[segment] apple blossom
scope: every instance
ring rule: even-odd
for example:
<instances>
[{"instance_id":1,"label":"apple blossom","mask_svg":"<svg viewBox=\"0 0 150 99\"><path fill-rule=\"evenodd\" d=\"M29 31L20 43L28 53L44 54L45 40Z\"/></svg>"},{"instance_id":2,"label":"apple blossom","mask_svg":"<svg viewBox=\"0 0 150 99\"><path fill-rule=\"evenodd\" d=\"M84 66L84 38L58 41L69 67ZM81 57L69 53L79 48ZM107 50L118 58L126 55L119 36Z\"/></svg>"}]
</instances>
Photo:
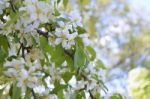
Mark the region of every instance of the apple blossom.
<instances>
[{"instance_id":1,"label":"apple blossom","mask_svg":"<svg viewBox=\"0 0 150 99\"><path fill-rule=\"evenodd\" d=\"M32 98L37 99L57 99L61 98L68 99L75 96L85 98L86 94L87 93L91 94L91 98L95 97L91 91L99 91L103 86L100 82L100 76L99 71L96 67L96 64L90 64L97 59L95 50L90 46L90 41L88 36L82 24L82 18L79 11L71 11L69 14L59 9L59 1L51 0L24 0L20 1L16 0L13 2L5 2L12 6L7 6L8 13L4 12L4 16L8 18L4 20L0 19L3 22L0 22L0 41L4 41L0 43L0 64L2 68L0 68L0 72L1 74L0 79L2 78L0 85L9 85L10 87L8 90L12 93L10 94L8 93L10 97L14 99L18 99L22 98L28 99ZM0 6L0 14L2 14L2 10L6 9L5 5L4 5L5 1L1 0L0 2L3 6ZM4 93L6 90L4 87ZM65 16L64 18L63 13Z\"/></svg>"}]
</instances>

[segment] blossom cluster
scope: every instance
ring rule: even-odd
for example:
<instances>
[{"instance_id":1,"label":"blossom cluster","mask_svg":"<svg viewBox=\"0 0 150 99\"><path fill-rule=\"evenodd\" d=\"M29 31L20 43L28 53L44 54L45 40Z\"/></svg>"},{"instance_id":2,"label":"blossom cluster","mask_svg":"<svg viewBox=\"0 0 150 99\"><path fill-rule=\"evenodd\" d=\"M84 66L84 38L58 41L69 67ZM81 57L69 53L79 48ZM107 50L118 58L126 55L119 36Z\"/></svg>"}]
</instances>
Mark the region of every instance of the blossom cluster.
<instances>
[{"instance_id":1,"label":"blossom cluster","mask_svg":"<svg viewBox=\"0 0 150 99\"><path fill-rule=\"evenodd\" d=\"M2 76L1 78L6 80L1 81L0 85L4 84L3 91L4 89L3 95L16 98L17 97L27 98L31 96L35 98L37 97L45 99L58 99L61 97L68 98L70 99L75 93L79 97L86 97L87 93L91 98L100 97L100 90L103 85L100 79L100 68L96 68L96 53L94 49L90 45L90 41L85 29L83 28L81 15L77 11L73 11L69 13L69 14L58 10L58 3L54 0L23 0L21 1L17 0L13 2L7 2L9 6L6 6L9 13L3 12L0 13L3 17L1 18L0 31L0 42L2 38L5 43L0 44L0 51L2 54L2 62L0 63L3 67ZM21 95L15 97L15 93L20 93L21 91ZM6 7L0 7L2 10ZM10 89L7 93L6 89ZM13 94L9 94L10 90ZM18 88L22 91L16 90ZM7 85L10 88L6 88ZM30 92L34 95L29 94ZM2 0L2 5L4 2Z\"/></svg>"}]
</instances>

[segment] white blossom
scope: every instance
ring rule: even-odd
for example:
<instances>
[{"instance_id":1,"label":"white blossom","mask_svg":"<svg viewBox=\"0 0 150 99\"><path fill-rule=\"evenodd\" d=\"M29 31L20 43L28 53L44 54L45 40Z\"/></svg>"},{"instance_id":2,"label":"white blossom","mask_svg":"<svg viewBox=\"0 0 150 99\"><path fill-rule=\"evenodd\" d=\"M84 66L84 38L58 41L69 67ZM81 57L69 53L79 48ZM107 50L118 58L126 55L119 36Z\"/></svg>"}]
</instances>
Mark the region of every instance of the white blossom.
<instances>
[{"instance_id":1,"label":"white blossom","mask_svg":"<svg viewBox=\"0 0 150 99\"><path fill-rule=\"evenodd\" d=\"M5 72L4 70L5 75L6 75L10 77L11 77L14 82L17 81L17 86L21 88L22 92L25 92L27 87L32 88L36 87L38 84L38 79L34 74L34 73L36 70L37 69L41 68L37 66L31 66L30 65L29 70L25 69L25 65L27 65L24 60L24 59L21 58L20 60L12 60L11 62L7 62L7 63L3 65L6 66L8 68Z\"/></svg>"},{"instance_id":2,"label":"white blossom","mask_svg":"<svg viewBox=\"0 0 150 99\"><path fill-rule=\"evenodd\" d=\"M32 61L39 60L44 58L44 56L41 50L34 48L36 49L32 49L31 48L30 53L28 53L25 57L25 58L27 62L28 63L32 63Z\"/></svg>"},{"instance_id":3,"label":"white blossom","mask_svg":"<svg viewBox=\"0 0 150 99\"><path fill-rule=\"evenodd\" d=\"M74 46L81 42L77 42L78 38L82 39L84 45L83 48L91 43L90 42L87 34L79 34L76 26L82 26L81 22L83 17L79 14L79 10L75 10L61 19L62 13L59 9L61 16L55 16L55 9L54 4L57 10L58 5L56 4L56 0L27 0L19 1L14 0L13 3L16 8L14 12L12 11L7 15L2 16L7 18L6 22L0 22L0 34L8 36L8 41L10 44L8 56L9 58L12 54L17 57L12 57L13 59L11 61L6 59L6 62L2 65L4 65L4 69L3 76L8 80L7 84L11 86L15 84L20 88L24 97L28 88L33 90L38 97L44 99L58 99L57 95L51 93L55 87L57 89L56 80L61 85L68 86L62 90L64 96L63 98L69 99L72 94L81 89L85 92L85 90L92 90L97 87L96 82L92 77L96 71L95 67L88 66L87 69L81 72L87 74L84 78L79 72L78 76L82 76L81 77L80 81L75 73L76 71L72 71L68 68L68 65L72 64L74 60L69 61L66 59L60 66L56 67L57 62L52 61L52 57L51 52L47 52L51 49L55 48L55 46L60 45L62 46L63 50L75 51ZM7 4L7 0L0 0L0 14L4 13L2 10L9 6ZM41 48L41 44L43 44L41 37L45 37L48 42L51 46L47 45L45 48ZM66 76L66 73L71 73L71 77L66 78L72 79L67 82L63 76ZM41 93L36 90L40 86L42 86ZM48 25L54 25L54 29L51 30L51 26ZM40 34L37 30L38 29L42 31ZM64 57L68 56L65 52ZM3 5L4 3L7 5ZM15 15L15 17L12 16Z\"/></svg>"},{"instance_id":4,"label":"white blossom","mask_svg":"<svg viewBox=\"0 0 150 99\"><path fill-rule=\"evenodd\" d=\"M86 34L80 34L79 37L81 37L85 46L86 46L90 45L90 41L88 37L90 37Z\"/></svg>"},{"instance_id":5,"label":"white blossom","mask_svg":"<svg viewBox=\"0 0 150 99\"><path fill-rule=\"evenodd\" d=\"M80 26L82 26L82 22L81 24L82 18L78 10L75 10L73 11L68 15L70 15L70 19L73 23L74 28L75 27Z\"/></svg>"},{"instance_id":6,"label":"white blossom","mask_svg":"<svg viewBox=\"0 0 150 99\"><path fill-rule=\"evenodd\" d=\"M12 60L11 62L7 61L4 65L6 67L8 67L13 68L11 67L18 69L22 68L23 66L24 68L23 64L24 66L25 62L23 58L21 58L17 60L17 59Z\"/></svg>"},{"instance_id":7,"label":"white blossom","mask_svg":"<svg viewBox=\"0 0 150 99\"><path fill-rule=\"evenodd\" d=\"M26 8L26 9L30 16L31 21L37 21L45 23L48 22L48 21L51 16L51 12L49 11L51 11L50 7L52 6L47 3L43 1L33 0L25 0Z\"/></svg>"},{"instance_id":8,"label":"white blossom","mask_svg":"<svg viewBox=\"0 0 150 99\"><path fill-rule=\"evenodd\" d=\"M75 32L71 34L69 33L68 29L64 29L62 30L61 28L57 28L56 31L55 35L57 36L55 42L56 45L60 44L60 42L65 49L70 49L71 47L71 46L75 45L75 38L76 38L78 34L79 33Z\"/></svg>"},{"instance_id":9,"label":"white blossom","mask_svg":"<svg viewBox=\"0 0 150 99\"><path fill-rule=\"evenodd\" d=\"M36 87L38 82L38 78L34 76L33 77L29 75L29 72L25 69L21 69L19 73L20 78L19 76L17 86L20 87L21 87L22 91L25 92L26 91L26 87L33 88L35 88Z\"/></svg>"}]
</instances>

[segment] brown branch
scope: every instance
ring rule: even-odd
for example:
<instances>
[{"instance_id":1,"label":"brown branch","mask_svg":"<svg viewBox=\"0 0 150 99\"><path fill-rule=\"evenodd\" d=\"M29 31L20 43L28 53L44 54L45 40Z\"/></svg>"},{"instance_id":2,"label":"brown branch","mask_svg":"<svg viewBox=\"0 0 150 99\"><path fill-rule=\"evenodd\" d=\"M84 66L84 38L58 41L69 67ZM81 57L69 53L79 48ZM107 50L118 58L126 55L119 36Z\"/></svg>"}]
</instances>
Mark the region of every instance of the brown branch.
<instances>
[{"instance_id":1,"label":"brown branch","mask_svg":"<svg viewBox=\"0 0 150 99\"><path fill-rule=\"evenodd\" d=\"M10 0L10 5L12 9L12 11L16 13L16 9L14 5L14 0Z\"/></svg>"},{"instance_id":2,"label":"brown branch","mask_svg":"<svg viewBox=\"0 0 150 99\"><path fill-rule=\"evenodd\" d=\"M86 84L84 87L84 88L79 89L78 91L81 91L86 90L87 86Z\"/></svg>"},{"instance_id":3,"label":"brown branch","mask_svg":"<svg viewBox=\"0 0 150 99\"><path fill-rule=\"evenodd\" d=\"M22 53L22 57L25 58L25 49L23 43L21 43Z\"/></svg>"},{"instance_id":4,"label":"brown branch","mask_svg":"<svg viewBox=\"0 0 150 99\"><path fill-rule=\"evenodd\" d=\"M34 98L34 99L38 99L35 94L34 90L32 88L31 90L32 94Z\"/></svg>"},{"instance_id":5,"label":"brown branch","mask_svg":"<svg viewBox=\"0 0 150 99\"><path fill-rule=\"evenodd\" d=\"M91 91L92 90L87 91L89 92L91 99L96 99L98 98L94 97Z\"/></svg>"},{"instance_id":6,"label":"brown branch","mask_svg":"<svg viewBox=\"0 0 150 99\"><path fill-rule=\"evenodd\" d=\"M42 30L36 29L36 30L38 34L43 36L47 38L48 38L48 32L43 32Z\"/></svg>"},{"instance_id":7,"label":"brown branch","mask_svg":"<svg viewBox=\"0 0 150 99\"><path fill-rule=\"evenodd\" d=\"M74 52L73 51L65 50L64 51L67 55L71 57L72 60L74 60Z\"/></svg>"},{"instance_id":8,"label":"brown branch","mask_svg":"<svg viewBox=\"0 0 150 99\"><path fill-rule=\"evenodd\" d=\"M22 51L22 56L25 60L25 51L26 49L28 53L32 47L33 46L26 47L22 44L24 43L20 43L20 47L18 52L17 55L19 55L21 49ZM38 99L36 96L36 95L33 89L31 89L32 94L34 98L34 99Z\"/></svg>"},{"instance_id":9,"label":"brown branch","mask_svg":"<svg viewBox=\"0 0 150 99\"><path fill-rule=\"evenodd\" d=\"M31 50L33 46L30 46L26 47L22 44L24 43L20 43L20 46L17 53L17 57L19 54L21 50L22 52L22 57L25 58L25 50L26 50L28 54L30 52L30 48Z\"/></svg>"},{"instance_id":10,"label":"brown branch","mask_svg":"<svg viewBox=\"0 0 150 99\"><path fill-rule=\"evenodd\" d=\"M22 47L21 43L20 46L18 50L17 55L18 56Z\"/></svg>"}]
</instances>

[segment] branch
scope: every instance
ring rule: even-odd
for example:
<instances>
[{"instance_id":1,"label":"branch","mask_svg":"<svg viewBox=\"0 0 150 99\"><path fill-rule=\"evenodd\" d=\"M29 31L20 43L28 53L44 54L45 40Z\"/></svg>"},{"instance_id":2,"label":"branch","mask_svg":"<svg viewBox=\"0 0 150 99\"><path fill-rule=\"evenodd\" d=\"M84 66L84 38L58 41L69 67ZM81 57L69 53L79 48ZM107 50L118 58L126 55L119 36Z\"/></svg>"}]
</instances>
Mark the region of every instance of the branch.
<instances>
[{"instance_id":1,"label":"branch","mask_svg":"<svg viewBox=\"0 0 150 99\"><path fill-rule=\"evenodd\" d=\"M72 60L74 60L74 53L76 53L71 50L64 50L64 51L67 55L71 57Z\"/></svg>"},{"instance_id":2,"label":"branch","mask_svg":"<svg viewBox=\"0 0 150 99\"><path fill-rule=\"evenodd\" d=\"M22 44L24 43L20 43L20 46L17 53L17 57L19 54L21 50L22 52L22 57L25 58L25 50L26 50L28 54L30 52L30 48L31 50L33 46L30 46L26 47Z\"/></svg>"},{"instance_id":3,"label":"branch","mask_svg":"<svg viewBox=\"0 0 150 99\"><path fill-rule=\"evenodd\" d=\"M87 91L89 92L91 99L96 99L98 98L94 97L91 91L92 90Z\"/></svg>"},{"instance_id":4,"label":"branch","mask_svg":"<svg viewBox=\"0 0 150 99\"><path fill-rule=\"evenodd\" d=\"M38 34L43 36L47 38L48 38L48 32L44 32L38 29L36 29L36 30Z\"/></svg>"},{"instance_id":5,"label":"branch","mask_svg":"<svg viewBox=\"0 0 150 99\"><path fill-rule=\"evenodd\" d=\"M34 99L38 99L35 94L34 90L32 88L31 90L32 94L34 98Z\"/></svg>"},{"instance_id":6,"label":"branch","mask_svg":"<svg viewBox=\"0 0 150 99\"><path fill-rule=\"evenodd\" d=\"M22 47L21 43L20 46L18 50L17 55L18 56Z\"/></svg>"},{"instance_id":7,"label":"branch","mask_svg":"<svg viewBox=\"0 0 150 99\"><path fill-rule=\"evenodd\" d=\"M16 14L16 9L14 5L14 0L10 0L10 5L14 13L15 12Z\"/></svg>"},{"instance_id":8,"label":"branch","mask_svg":"<svg viewBox=\"0 0 150 99\"><path fill-rule=\"evenodd\" d=\"M23 43L21 43L22 52L22 56L25 60L25 49Z\"/></svg>"},{"instance_id":9,"label":"branch","mask_svg":"<svg viewBox=\"0 0 150 99\"><path fill-rule=\"evenodd\" d=\"M78 91L81 91L86 90L87 86L86 84L84 87L84 88L79 89Z\"/></svg>"}]
</instances>

